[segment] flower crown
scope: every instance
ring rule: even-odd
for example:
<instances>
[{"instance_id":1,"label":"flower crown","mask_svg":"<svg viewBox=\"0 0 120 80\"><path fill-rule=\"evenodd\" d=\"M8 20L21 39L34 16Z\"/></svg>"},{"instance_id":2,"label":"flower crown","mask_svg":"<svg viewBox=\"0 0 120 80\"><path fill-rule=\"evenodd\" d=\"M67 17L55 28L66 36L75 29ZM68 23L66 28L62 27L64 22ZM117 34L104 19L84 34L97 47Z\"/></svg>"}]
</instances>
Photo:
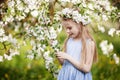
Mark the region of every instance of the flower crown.
<instances>
[{"instance_id":1,"label":"flower crown","mask_svg":"<svg viewBox=\"0 0 120 80\"><path fill-rule=\"evenodd\" d=\"M83 25L86 25L90 23L91 22L91 18L90 20L89 16L85 15L81 15L77 10L75 10L68 8L66 8L61 11L61 16L64 18L74 19L72 20L78 23L82 22Z\"/></svg>"}]
</instances>

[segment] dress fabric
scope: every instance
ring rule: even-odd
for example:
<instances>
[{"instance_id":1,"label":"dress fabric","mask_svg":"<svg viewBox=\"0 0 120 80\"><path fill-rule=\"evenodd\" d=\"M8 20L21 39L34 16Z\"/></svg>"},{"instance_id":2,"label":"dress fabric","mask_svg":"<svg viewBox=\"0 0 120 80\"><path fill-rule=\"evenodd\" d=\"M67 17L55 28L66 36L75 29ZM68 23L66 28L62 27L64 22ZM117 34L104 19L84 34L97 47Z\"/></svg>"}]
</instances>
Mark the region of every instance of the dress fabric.
<instances>
[{"instance_id":1,"label":"dress fabric","mask_svg":"<svg viewBox=\"0 0 120 80\"><path fill-rule=\"evenodd\" d=\"M92 77L91 72L85 73L79 70L70 63L70 62L66 60L65 59L62 67L61 70L60 70L58 75L57 80L92 80ZM81 51L82 45L81 40L76 40L76 41L71 38L69 38L67 42L67 46L66 44L67 49L66 53L67 53L72 56L75 60L80 61Z\"/></svg>"}]
</instances>

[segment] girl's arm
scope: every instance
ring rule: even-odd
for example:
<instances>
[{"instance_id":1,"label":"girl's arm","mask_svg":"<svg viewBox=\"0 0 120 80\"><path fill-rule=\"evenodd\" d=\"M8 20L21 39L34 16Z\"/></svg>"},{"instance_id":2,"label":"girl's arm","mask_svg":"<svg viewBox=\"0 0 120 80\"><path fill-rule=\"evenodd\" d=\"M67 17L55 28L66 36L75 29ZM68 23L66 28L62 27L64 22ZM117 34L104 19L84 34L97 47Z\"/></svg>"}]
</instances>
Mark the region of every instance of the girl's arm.
<instances>
[{"instance_id":1,"label":"girl's arm","mask_svg":"<svg viewBox=\"0 0 120 80\"><path fill-rule=\"evenodd\" d=\"M58 58L65 59L72 63L75 67L84 72L89 72L91 69L92 64L93 60L94 52L95 43L93 41L89 41L86 47L87 48L86 57L86 62L83 63L78 61L74 59L73 58L73 57L65 53L61 52L57 53Z\"/></svg>"}]
</instances>

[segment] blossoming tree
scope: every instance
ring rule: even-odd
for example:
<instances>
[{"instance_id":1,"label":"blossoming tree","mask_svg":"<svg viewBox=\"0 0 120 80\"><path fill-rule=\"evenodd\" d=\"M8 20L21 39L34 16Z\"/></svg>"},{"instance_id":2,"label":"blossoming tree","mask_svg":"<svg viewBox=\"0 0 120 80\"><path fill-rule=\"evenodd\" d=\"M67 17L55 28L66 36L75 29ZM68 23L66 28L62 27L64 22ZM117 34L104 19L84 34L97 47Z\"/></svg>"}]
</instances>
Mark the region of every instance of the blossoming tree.
<instances>
[{"instance_id":1,"label":"blossoming tree","mask_svg":"<svg viewBox=\"0 0 120 80\"><path fill-rule=\"evenodd\" d=\"M19 50L21 46L26 45L26 42L30 42L31 48L27 50L27 52L26 57L32 59L37 59L37 58L42 56L43 57L45 61L45 65L48 70L53 73L54 76L56 76L58 69L55 61L56 59L54 53L57 51L61 50L60 45L57 39L57 35L62 31L62 27L60 21L60 14L61 10L67 7L68 8L73 8L79 10L80 15L85 15L89 16L91 22L89 25L93 32L97 32L99 31L102 33L108 32L106 33L112 37L116 35L119 39L120 34L120 30L116 29L118 25L112 28L109 28L109 26L103 25L107 22L112 21L115 23L119 23L120 21L119 16L120 18L120 13L118 9L117 8L112 6L110 2L107 0L58 0L9 0L5 2L0 4L0 17L1 15L0 24L0 62L4 62L5 59L10 60L11 60L13 56L18 55L19 55ZM114 46L111 42L109 45L107 40L102 40L100 39L101 42L99 42L101 50L103 51L103 54L108 55L106 56L112 55L114 60L115 60L116 64L119 64L119 60L118 53L117 54L113 53L114 47ZM79 21L79 15L75 15L77 13L74 13L74 15L75 20ZM69 12L69 9L68 11L65 12ZM18 41L21 40L22 42Z\"/></svg>"}]
</instances>

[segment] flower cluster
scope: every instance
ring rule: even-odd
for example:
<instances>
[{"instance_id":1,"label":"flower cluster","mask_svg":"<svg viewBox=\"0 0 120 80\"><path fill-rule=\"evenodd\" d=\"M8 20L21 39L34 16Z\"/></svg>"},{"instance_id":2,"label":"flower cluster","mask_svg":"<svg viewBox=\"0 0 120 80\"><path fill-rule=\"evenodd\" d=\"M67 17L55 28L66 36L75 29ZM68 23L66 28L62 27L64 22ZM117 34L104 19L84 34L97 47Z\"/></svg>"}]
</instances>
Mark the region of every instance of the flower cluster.
<instances>
[{"instance_id":1,"label":"flower cluster","mask_svg":"<svg viewBox=\"0 0 120 80\"><path fill-rule=\"evenodd\" d=\"M109 53L111 53L113 51L114 47L112 43L110 43L109 45L107 40L103 40L100 44L100 47L104 55L108 55L109 57Z\"/></svg>"},{"instance_id":2,"label":"flower cluster","mask_svg":"<svg viewBox=\"0 0 120 80\"><path fill-rule=\"evenodd\" d=\"M7 60L12 60L12 57L16 55L19 55L19 53L17 49L19 48L19 42L18 44L17 39L13 38L13 36L11 34L7 35L6 36L4 28L0 26L0 45L0 50L2 54L3 50L5 54L1 55L0 53L0 62L2 62L6 59ZM8 46L11 46L9 49ZM14 48L12 47L17 46ZM1 47L1 46L5 46L3 47ZM8 49L10 50L7 50ZM5 50L6 50L6 51L5 52ZM8 54L9 54L9 55L8 56Z\"/></svg>"},{"instance_id":3,"label":"flower cluster","mask_svg":"<svg viewBox=\"0 0 120 80\"><path fill-rule=\"evenodd\" d=\"M67 18L74 19L72 20L78 23L82 22L83 25L86 25L90 23L91 21L89 17L90 16L85 15L81 15L77 10L75 10L68 8L66 8L61 11L61 15L63 18Z\"/></svg>"},{"instance_id":4,"label":"flower cluster","mask_svg":"<svg viewBox=\"0 0 120 80\"><path fill-rule=\"evenodd\" d=\"M114 58L115 63L118 64L119 64L120 60L120 59L117 55L117 54L113 52L114 48L113 44L111 43L108 44L108 40L102 40L104 41L100 42L100 45L99 45L104 55L107 55L109 57L110 55L113 60Z\"/></svg>"}]
</instances>

